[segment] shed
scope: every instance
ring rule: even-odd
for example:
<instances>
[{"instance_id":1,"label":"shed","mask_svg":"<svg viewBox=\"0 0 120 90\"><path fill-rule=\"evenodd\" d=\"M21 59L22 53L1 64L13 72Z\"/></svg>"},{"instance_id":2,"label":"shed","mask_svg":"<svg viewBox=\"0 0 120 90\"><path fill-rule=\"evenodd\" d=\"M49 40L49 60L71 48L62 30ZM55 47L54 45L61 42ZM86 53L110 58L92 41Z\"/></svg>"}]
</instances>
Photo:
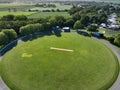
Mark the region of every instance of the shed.
<instances>
[{"instance_id":1,"label":"shed","mask_svg":"<svg viewBox=\"0 0 120 90\"><path fill-rule=\"evenodd\" d=\"M98 37L103 37L103 34L99 32L95 32L94 31L93 36Z\"/></svg>"},{"instance_id":2,"label":"shed","mask_svg":"<svg viewBox=\"0 0 120 90\"><path fill-rule=\"evenodd\" d=\"M63 27L62 30L64 32L70 32L70 28L68 27Z\"/></svg>"}]
</instances>

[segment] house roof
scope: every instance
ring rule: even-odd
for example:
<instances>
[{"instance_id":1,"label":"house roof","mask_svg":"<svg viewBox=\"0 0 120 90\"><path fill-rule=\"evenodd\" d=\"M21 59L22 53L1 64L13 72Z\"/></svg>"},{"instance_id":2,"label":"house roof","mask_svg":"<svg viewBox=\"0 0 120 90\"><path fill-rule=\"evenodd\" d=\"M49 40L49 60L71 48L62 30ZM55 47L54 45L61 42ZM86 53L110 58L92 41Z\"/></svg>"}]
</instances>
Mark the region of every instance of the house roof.
<instances>
[{"instance_id":1,"label":"house roof","mask_svg":"<svg viewBox=\"0 0 120 90\"><path fill-rule=\"evenodd\" d=\"M63 27L63 29L71 29L68 27Z\"/></svg>"}]
</instances>

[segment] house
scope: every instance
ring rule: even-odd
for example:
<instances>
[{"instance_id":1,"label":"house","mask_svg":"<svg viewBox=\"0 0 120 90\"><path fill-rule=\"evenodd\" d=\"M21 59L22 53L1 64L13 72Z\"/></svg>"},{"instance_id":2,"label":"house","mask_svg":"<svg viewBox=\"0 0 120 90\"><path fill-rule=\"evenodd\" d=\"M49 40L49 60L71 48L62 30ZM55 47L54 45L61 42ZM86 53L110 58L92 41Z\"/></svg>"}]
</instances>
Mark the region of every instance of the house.
<instances>
[{"instance_id":1,"label":"house","mask_svg":"<svg viewBox=\"0 0 120 90\"><path fill-rule=\"evenodd\" d=\"M105 28L107 27L105 23L103 23L99 26Z\"/></svg>"},{"instance_id":2,"label":"house","mask_svg":"<svg viewBox=\"0 0 120 90\"><path fill-rule=\"evenodd\" d=\"M64 32L70 32L70 28L68 27L63 27L62 30Z\"/></svg>"}]
</instances>

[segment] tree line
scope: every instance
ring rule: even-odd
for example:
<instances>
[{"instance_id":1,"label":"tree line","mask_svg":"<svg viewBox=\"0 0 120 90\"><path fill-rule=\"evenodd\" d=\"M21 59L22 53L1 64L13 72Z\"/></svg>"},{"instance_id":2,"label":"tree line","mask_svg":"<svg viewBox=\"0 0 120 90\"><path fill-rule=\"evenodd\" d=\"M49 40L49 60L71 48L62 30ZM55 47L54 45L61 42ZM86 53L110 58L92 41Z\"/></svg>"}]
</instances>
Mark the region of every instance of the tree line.
<instances>
[{"instance_id":1,"label":"tree line","mask_svg":"<svg viewBox=\"0 0 120 90\"><path fill-rule=\"evenodd\" d=\"M69 10L69 14L72 16L68 18L62 17L64 16L59 16L44 18L35 18L31 19L26 17L27 16L22 15L16 16L12 15L8 15L4 16L0 19L0 38L4 37L5 38L10 38L4 32L5 30L11 32L9 33L13 33L14 31L15 38L12 39L12 40L18 37L26 35L33 34L38 32L47 31L51 30L53 27L59 26L60 28L64 27L68 27L76 29L81 29L88 28L88 31L96 31L98 27L97 28L96 23L98 26L102 23L106 23L107 19L107 15L106 12L98 12L98 11L100 8L96 6L88 6L87 8L75 7L74 7ZM1 39L0 42L1 45L5 45L7 43L11 41L11 39L8 39L8 41L5 41L3 42L4 39ZM15 34L16 32L16 36Z\"/></svg>"}]
</instances>

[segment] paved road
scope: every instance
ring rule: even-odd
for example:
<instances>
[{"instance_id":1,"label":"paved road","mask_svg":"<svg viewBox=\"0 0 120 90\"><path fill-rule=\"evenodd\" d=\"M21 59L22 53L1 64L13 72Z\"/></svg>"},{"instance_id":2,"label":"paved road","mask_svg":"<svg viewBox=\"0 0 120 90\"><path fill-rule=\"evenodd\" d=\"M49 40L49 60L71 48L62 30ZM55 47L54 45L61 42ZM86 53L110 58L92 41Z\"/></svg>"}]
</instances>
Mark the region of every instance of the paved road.
<instances>
[{"instance_id":1,"label":"paved road","mask_svg":"<svg viewBox=\"0 0 120 90\"><path fill-rule=\"evenodd\" d=\"M4 82L1 77L0 75L0 90L10 90ZM0 57L0 62L2 59L2 57Z\"/></svg>"},{"instance_id":2,"label":"paved road","mask_svg":"<svg viewBox=\"0 0 120 90\"><path fill-rule=\"evenodd\" d=\"M118 60L120 64L120 52L116 47L105 40L101 39L94 38L96 39L104 44L110 48L116 55L118 59ZM112 88L107 89L110 90L120 90L120 72L117 79L115 82L111 87Z\"/></svg>"}]
</instances>

